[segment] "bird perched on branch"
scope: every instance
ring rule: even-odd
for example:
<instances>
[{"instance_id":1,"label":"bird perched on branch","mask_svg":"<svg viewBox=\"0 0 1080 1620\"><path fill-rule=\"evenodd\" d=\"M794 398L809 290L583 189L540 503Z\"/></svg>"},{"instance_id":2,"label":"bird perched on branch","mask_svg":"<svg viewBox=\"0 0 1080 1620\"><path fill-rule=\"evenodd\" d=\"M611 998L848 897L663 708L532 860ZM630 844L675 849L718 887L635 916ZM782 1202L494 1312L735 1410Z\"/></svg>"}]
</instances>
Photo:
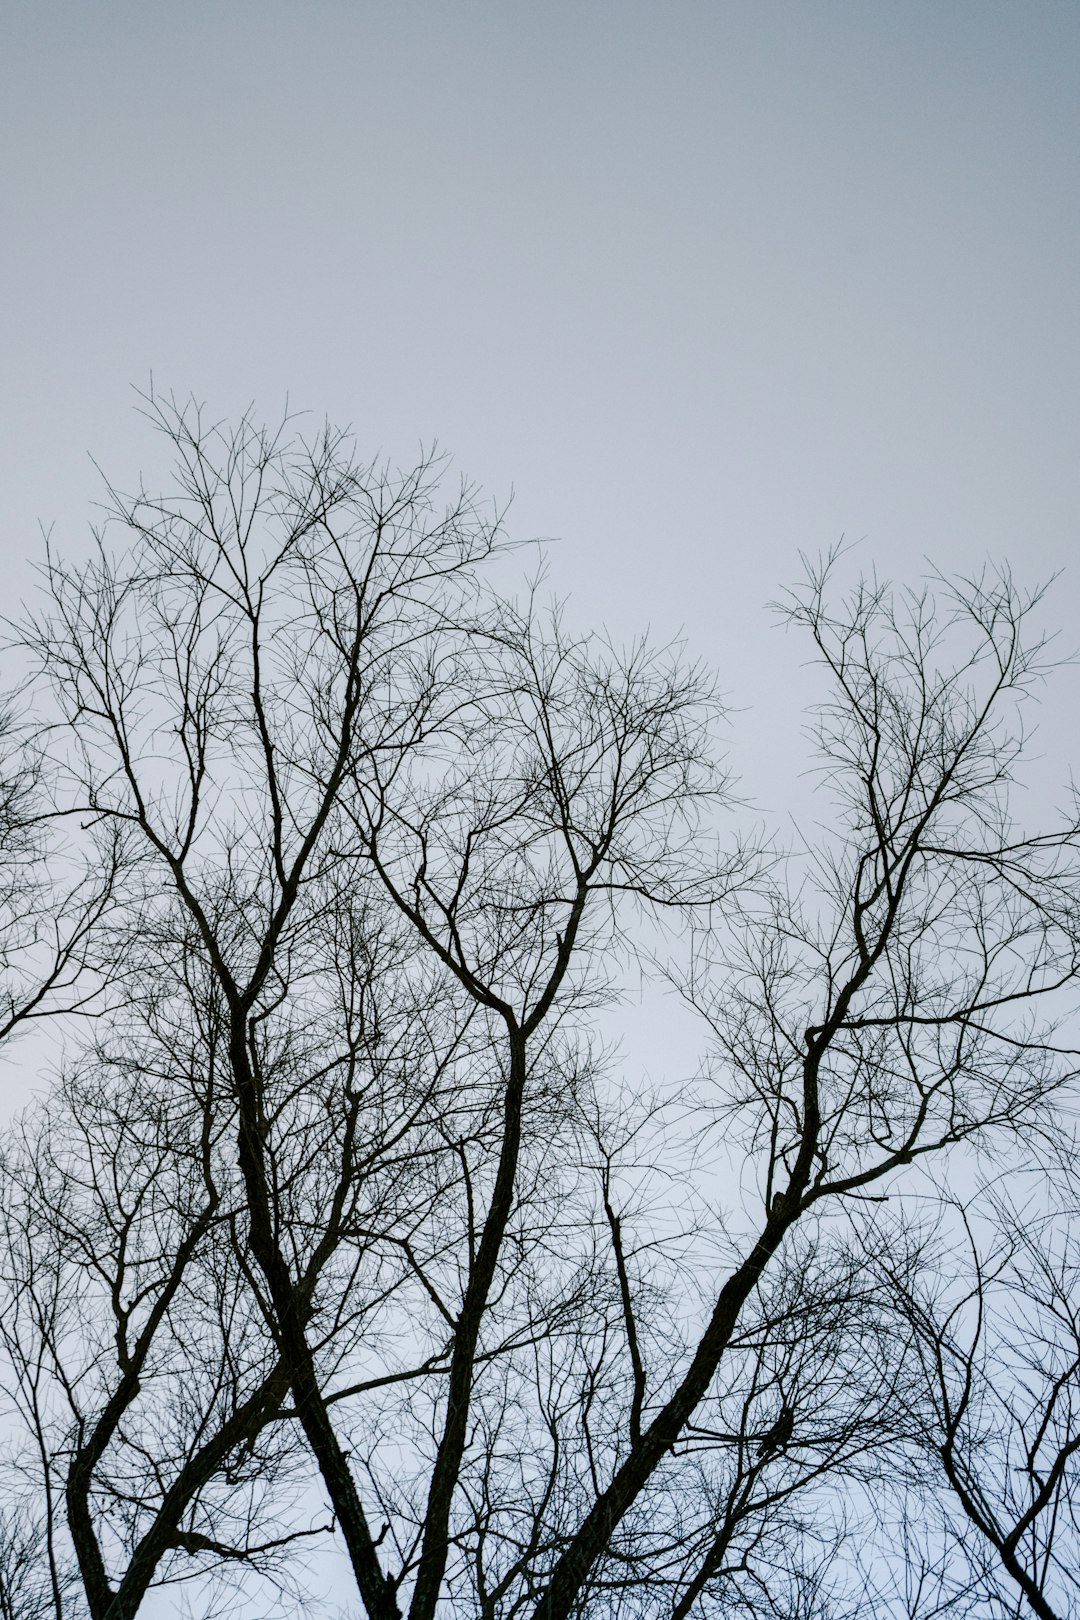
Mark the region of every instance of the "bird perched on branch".
<instances>
[{"instance_id":1,"label":"bird perched on branch","mask_svg":"<svg viewBox=\"0 0 1080 1620\"><path fill-rule=\"evenodd\" d=\"M757 1449L758 1459L764 1461L786 1448L792 1437L795 1416L793 1408L784 1403L776 1420L759 1442Z\"/></svg>"}]
</instances>

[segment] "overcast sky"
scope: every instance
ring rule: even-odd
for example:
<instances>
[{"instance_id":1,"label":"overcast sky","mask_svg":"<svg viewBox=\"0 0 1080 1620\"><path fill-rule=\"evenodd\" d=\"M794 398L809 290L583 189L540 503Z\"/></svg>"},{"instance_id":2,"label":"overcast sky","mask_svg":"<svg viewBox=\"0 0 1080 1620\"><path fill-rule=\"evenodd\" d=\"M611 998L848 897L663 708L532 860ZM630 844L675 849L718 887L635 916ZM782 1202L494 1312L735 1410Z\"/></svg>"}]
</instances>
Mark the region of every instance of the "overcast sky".
<instances>
[{"instance_id":1,"label":"overcast sky","mask_svg":"<svg viewBox=\"0 0 1080 1620\"><path fill-rule=\"evenodd\" d=\"M550 577L580 622L687 637L742 711L731 734L748 793L767 810L786 809L804 683L797 648L771 628L764 604L798 572L798 553L857 538L865 566L913 580L931 563L970 571L989 556L1034 581L1066 568L1047 618L1080 646L1080 296L1080 4L1075 0L711 0L501 0L295 0L0 0L0 148L3 152L0 473L5 605L28 586L39 521L78 551L96 486L91 453L124 485L148 458L146 431L132 412L132 385L195 393L225 415L253 400L272 417L289 401L354 425L365 448L403 459L435 438L497 496L515 487L514 534L555 536ZM1042 738L1049 781L1070 763L1080 676L1065 673Z\"/></svg>"},{"instance_id":2,"label":"overcast sky","mask_svg":"<svg viewBox=\"0 0 1080 1620\"><path fill-rule=\"evenodd\" d=\"M796 654L769 625L763 606L798 568L797 553L854 537L867 564L913 579L926 559L968 569L989 555L1036 579L1074 561L1080 493L1080 6L1073 0L958 0L531 3L191 0L7 0L2 11L3 277L2 510L9 590L24 583L39 520L77 548L96 486L89 451L123 484L147 458L146 432L131 411L131 385L192 391L226 414L253 400L271 416L289 401L354 424L365 446L405 458L434 437L497 495L515 487L514 533L557 536L551 581L573 596L575 616L627 635L648 622L663 637L683 629L737 703L754 711L753 741L782 736L798 692ZM775 749L737 760L763 805L782 792ZM1080 625L1080 586L1067 574L1050 617Z\"/></svg>"}]
</instances>

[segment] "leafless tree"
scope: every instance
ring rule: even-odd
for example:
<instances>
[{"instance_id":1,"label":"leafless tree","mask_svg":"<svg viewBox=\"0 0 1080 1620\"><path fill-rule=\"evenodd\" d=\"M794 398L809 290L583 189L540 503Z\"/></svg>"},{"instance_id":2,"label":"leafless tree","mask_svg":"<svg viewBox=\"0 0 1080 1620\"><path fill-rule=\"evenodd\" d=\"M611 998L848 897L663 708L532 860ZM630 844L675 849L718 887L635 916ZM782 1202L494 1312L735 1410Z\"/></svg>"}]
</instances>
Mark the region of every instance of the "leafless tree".
<instances>
[{"instance_id":1,"label":"leafless tree","mask_svg":"<svg viewBox=\"0 0 1080 1620\"><path fill-rule=\"evenodd\" d=\"M285 1458L280 1445L267 1444L266 1425L280 1410L288 1386L226 1239L237 1210L220 1162L220 1138L230 1114L217 1100L219 1062L213 1030L202 1049L190 1047L190 1019L179 1029L155 980L152 1006L143 1007L154 1033L113 1017L106 1046L81 1056L76 1068L9 1138L3 1169L2 1340L9 1393L28 1439L18 1463L33 1480L49 1577L49 1614L133 1615L151 1584L198 1568L204 1550L256 1564Z\"/></svg>"},{"instance_id":2,"label":"leafless tree","mask_svg":"<svg viewBox=\"0 0 1080 1620\"><path fill-rule=\"evenodd\" d=\"M1080 1512L1080 1277L1075 1204L1061 1198L1073 1179L1066 1173L1051 1188L1041 1187L1019 1205L992 1185L953 1213L955 1233L946 1264L918 1275L916 1287L889 1271L901 1317L912 1328L932 1420L922 1432L923 1442L949 1489L942 1494L942 1522L976 1577L990 1590L1004 1570L1026 1611L1044 1620L1061 1620L1080 1611L1077 1576Z\"/></svg>"},{"instance_id":3,"label":"leafless tree","mask_svg":"<svg viewBox=\"0 0 1080 1620\"><path fill-rule=\"evenodd\" d=\"M64 1612L64 1550L70 1550L89 1614L115 1620L135 1613L150 1586L200 1579L241 1581L261 1573L290 1585L282 1560L318 1529L294 1522L309 1470L296 1438L289 1379L267 1323L273 1317L242 1240L243 1196L232 1152L237 1113L227 1055L227 1013L206 973L197 940L163 910L127 954L131 970L124 1014L115 1006L98 1042L9 1145L5 1174L5 1307L0 1328L15 1399L36 1449L55 1613ZM266 1097L282 1134L274 1162L275 1212L307 1287L323 1289L326 1307L312 1311L312 1331L326 1378L362 1344L394 1355L383 1324L411 1273L387 1266L384 1250L424 1253L415 1229L432 1218L428 1172L438 1159L420 1140L429 1116L442 1121L447 1070L472 1056L466 1039L401 946L347 897L324 894L309 926L324 971L321 985L308 978L305 1010L262 1053ZM364 1278L344 1246L360 1240L372 1261ZM366 1388L410 1375L385 1368ZM324 1196L333 1204L334 1220L320 1221Z\"/></svg>"},{"instance_id":4,"label":"leafless tree","mask_svg":"<svg viewBox=\"0 0 1080 1620\"><path fill-rule=\"evenodd\" d=\"M96 841L88 871L85 860L70 858L71 835L51 815L41 756L29 727L15 723L15 699L0 709L0 1042L4 1042L32 1022L61 1014L92 1013L98 1008L109 971L96 952L97 930L111 908L122 866L122 838L114 828Z\"/></svg>"},{"instance_id":5,"label":"leafless tree","mask_svg":"<svg viewBox=\"0 0 1080 1620\"><path fill-rule=\"evenodd\" d=\"M790 857L770 881L728 907L723 926L702 940L684 988L713 1031L716 1128L726 1154L749 1155L759 1177L762 1218L721 1267L705 1327L618 1463L548 1570L536 1612L549 1620L580 1608L604 1563L622 1552L620 1525L672 1469L669 1459L730 1360L740 1326L768 1268L783 1265L795 1234L810 1215L829 1222L891 1188L910 1164L975 1143L986 1152L1011 1140L1030 1148L1055 1134L1055 1106L1075 1081L1075 1058L1053 1035L1076 980L1077 829L1072 820L1048 835L1024 836L1011 823L1007 793L1024 743L1014 707L1038 677L1043 649L1024 644L1025 608L1007 577L948 586L898 601L885 587L862 585L838 611L830 607L825 571L789 604L790 617L810 631L834 689L819 713L818 736L837 810L834 836L805 858Z\"/></svg>"},{"instance_id":6,"label":"leafless tree","mask_svg":"<svg viewBox=\"0 0 1080 1620\"><path fill-rule=\"evenodd\" d=\"M717 706L709 678L679 654L570 634L558 613L498 595L481 570L500 548L499 522L466 489L441 505L431 461L402 476L356 462L344 437L327 430L308 444L149 402L180 459L175 492L111 498L127 549L114 556L108 531L83 569L51 560L52 604L28 632L57 704L49 761L68 810L122 835L141 886L127 901L132 933L191 953L205 1004L219 1009L221 1076L213 1123L240 1211L229 1254L289 1394L279 1418L305 1435L370 1619L704 1613L840 1615L885 1591L847 1555L872 1518L875 1478L903 1498L916 1449L912 1363L874 1262L889 1243L910 1281L926 1250L894 1218L903 1189L965 1154L1058 1152L1076 1062L1060 1032L1078 980L1080 841L1075 820L1032 836L1014 827L1008 795L1023 751L1022 711L1046 659L1024 630L1033 607L1003 575L904 594L872 582L839 600L826 566L787 602L787 617L811 638L829 688L816 725L833 815L822 838L771 860L720 842L731 797L709 741ZM662 954L710 1048L697 1083L636 1113L598 1043L596 1013Z\"/></svg>"}]
</instances>

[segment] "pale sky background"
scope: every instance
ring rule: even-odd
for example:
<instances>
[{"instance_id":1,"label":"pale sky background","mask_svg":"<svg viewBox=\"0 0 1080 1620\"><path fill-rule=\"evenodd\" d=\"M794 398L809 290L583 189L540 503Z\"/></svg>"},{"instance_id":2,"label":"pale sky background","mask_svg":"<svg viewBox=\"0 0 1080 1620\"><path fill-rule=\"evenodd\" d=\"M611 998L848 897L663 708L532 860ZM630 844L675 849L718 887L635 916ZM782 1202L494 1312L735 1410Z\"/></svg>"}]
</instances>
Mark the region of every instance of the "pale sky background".
<instances>
[{"instance_id":1,"label":"pale sky background","mask_svg":"<svg viewBox=\"0 0 1080 1620\"><path fill-rule=\"evenodd\" d=\"M858 538L865 566L914 580L930 560L949 570L1007 558L1030 581L1065 568L1046 617L1080 647L1080 0L501 0L295 0L0 0L0 147L2 161L0 511L6 607L28 588L39 520L78 551L97 486L89 452L123 485L152 457L129 390L150 380L232 415L252 400L273 417L286 401L354 425L364 446L403 459L434 438L495 495L514 487L513 534L555 536L550 577L579 622L686 637L742 711L732 726L733 760L755 802L779 814L796 801L802 648L772 629L764 604L798 572L798 552ZM1074 747L1080 671L1060 681L1041 736L1047 783L1066 774Z\"/></svg>"},{"instance_id":2,"label":"pale sky background","mask_svg":"<svg viewBox=\"0 0 1080 1620\"><path fill-rule=\"evenodd\" d=\"M1051 0L740 0L332 3L271 0L9 0L2 6L3 360L0 496L7 596L25 588L39 520L77 549L96 488L89 452L123 485L149 457L147 431L132 413L131 385L193 391L226 415L253 400L270 416L290 402L354 424L364 445L405 459L434 437L496 495L515 487L514 534L558 536L550 579L581 619L630 635L647 623L663 638L682 629L739 707L735 760L755 801L780 809L803 683L797 647L770 628L764 605L798 569L797 552L861 538L860 558L900 577L1006 557L1032 580L1073 563L1080 520L1080 3ZM1047 617L1070 631L1080 625L1080 587L1070 568ZM1080 685L1044 737L1056 752Z\"/></svg>"}]
</instances>

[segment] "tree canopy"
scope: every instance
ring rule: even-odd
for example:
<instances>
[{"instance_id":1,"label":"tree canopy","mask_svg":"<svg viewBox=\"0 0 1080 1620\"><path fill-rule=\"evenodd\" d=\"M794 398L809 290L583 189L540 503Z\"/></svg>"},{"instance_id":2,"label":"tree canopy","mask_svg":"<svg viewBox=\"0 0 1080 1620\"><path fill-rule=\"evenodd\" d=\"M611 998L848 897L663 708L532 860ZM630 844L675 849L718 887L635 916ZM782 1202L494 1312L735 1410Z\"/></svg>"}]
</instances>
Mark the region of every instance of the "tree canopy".
<instances>
[{"instance_id":1,"label":"tree canopy","mask_svg":"<svg viewBox=\"0 0 1080 1620\"><path fill-rule=\"evenodd\" d=\"M0 1034L42 1015L68 1020L62 1068L44 1096L6 1130L0 1174L0 1339L7 1418L0 1539L0 1616L124 1620L164 1586L205 1612L317 1612L319 1550L336 1539L368 1619L905 1615L1079 1614L1080 1315L1074 1123L1080 966L1080 822L1075 811L1033 830L1016 819L1033 701L1052 666L1039 601L1004 572L897 587L827 557L781 600L780 612L813 654L821 686L810 719L821 776L818 822L794 835L752 834L717 748L717 685L684 650L576 633L527 577L514 591L503 515L429 456L403 472L361 460L346 433L218 425L197 408L151 398L146 409L175 456L172 483L110 498L85 559L46 558L44 602L21 625L30 724L7 727L0 795ZM619 1023L625 996L644 982L700 1036L696 1067L645 1083Z\"/></svg>"}]
</instances>

